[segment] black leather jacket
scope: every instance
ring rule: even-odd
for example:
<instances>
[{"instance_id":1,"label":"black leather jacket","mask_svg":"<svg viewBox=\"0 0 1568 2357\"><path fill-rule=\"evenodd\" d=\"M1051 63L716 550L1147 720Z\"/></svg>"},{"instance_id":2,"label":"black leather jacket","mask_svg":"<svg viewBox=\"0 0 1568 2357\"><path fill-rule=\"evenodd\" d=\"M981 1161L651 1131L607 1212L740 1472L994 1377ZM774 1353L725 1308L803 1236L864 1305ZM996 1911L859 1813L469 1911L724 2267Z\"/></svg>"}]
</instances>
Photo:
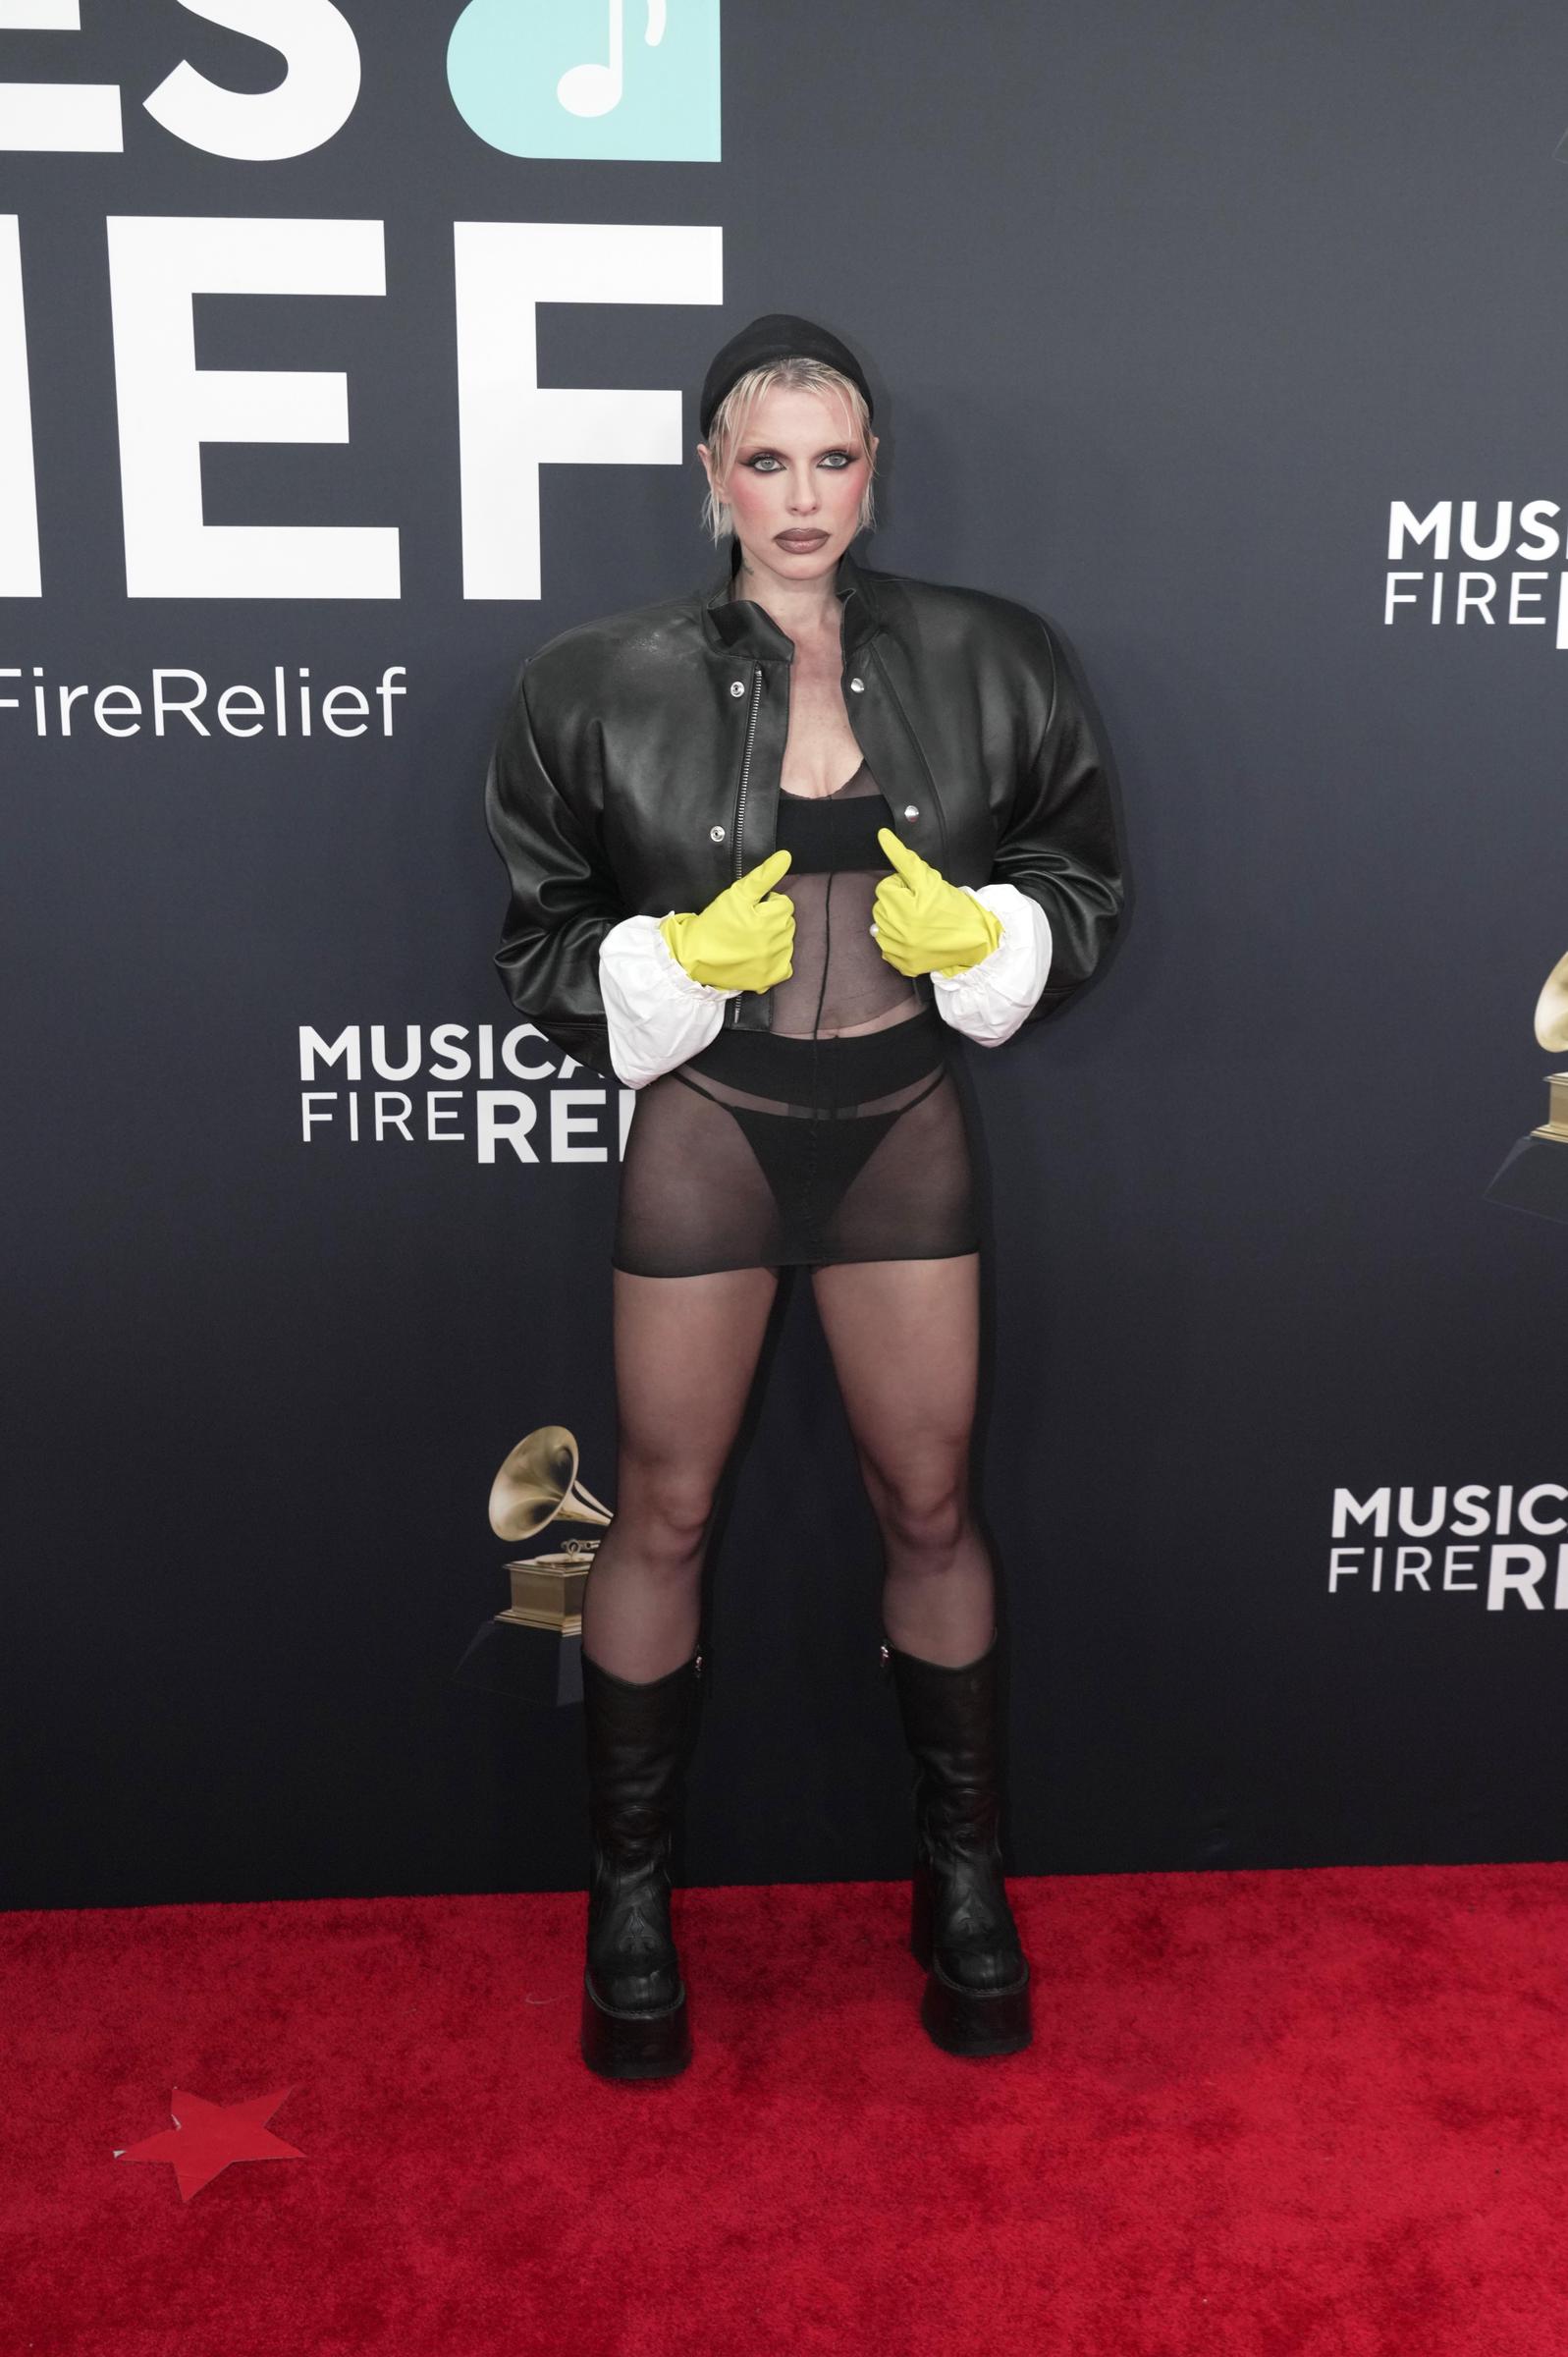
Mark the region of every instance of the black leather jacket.
<instances>
[{"instance_id":1,"label":"black leather jacket","mask_svg":"<svg viewBox=\"0 0 1568 2357\"><path fill-rule=\"evenodd\" d=\"M778 789L785 740L793 643L758 603L729 597L735 550L722 576L701 591L568 629L526 659L516 677L486 778L486 823L509 873L512 894L495 960L514 1004L559 1049L613 1079L597 957L605 931L626 915L696 909L774 850ZM988 593L866 569L846 553L839 562L846 716L903 839L954 885L1008 881L1042 904L1054 933L1050 978L1029 1021L1054 1009L1092 974L1117 927L1123 900L1121 861L1103 756L1053 626L1021 604ZM762 1031L772 1024L770 993L745 991L725 1003L725 1023ZM928 1005L935 996L927 974L916 985Z\"/></svg>"}]
</instances>

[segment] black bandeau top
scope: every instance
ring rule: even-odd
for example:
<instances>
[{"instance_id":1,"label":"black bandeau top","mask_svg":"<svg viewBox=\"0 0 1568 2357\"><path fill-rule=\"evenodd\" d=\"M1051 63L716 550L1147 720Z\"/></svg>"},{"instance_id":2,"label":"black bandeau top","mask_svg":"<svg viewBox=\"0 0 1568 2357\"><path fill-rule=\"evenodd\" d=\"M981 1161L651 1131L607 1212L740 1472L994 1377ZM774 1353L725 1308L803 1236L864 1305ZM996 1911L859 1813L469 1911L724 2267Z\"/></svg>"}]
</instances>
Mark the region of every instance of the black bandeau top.
<instances>
[{"instance_id":1,"label":"black bandeau top","mask_svg":"<svg viewBox=\"0 0 1568 2357\"><path fill-rule=\"evenodd\" d=\"M775 847L790 850L792 860L784 880L792 874L819 874L847 868L891 873L890 864L877 841L878 830L892 824L892 810L881 790L866 791L864 760L854 774L829 796L805 796L779 790Z\"/></svg>"}]
</instances>

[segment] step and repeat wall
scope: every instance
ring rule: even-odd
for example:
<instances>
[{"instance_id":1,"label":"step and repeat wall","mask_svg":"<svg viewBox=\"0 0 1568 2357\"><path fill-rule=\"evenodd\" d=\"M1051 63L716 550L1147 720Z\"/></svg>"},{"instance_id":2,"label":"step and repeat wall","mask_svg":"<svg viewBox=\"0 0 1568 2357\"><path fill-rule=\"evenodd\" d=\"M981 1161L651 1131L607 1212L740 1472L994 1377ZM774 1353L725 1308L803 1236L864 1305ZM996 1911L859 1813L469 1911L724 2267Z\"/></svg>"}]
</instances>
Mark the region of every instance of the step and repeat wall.
<instances>
[{"instance_id":1,"label":"step and repeat wall","mask_svg":"<svg viewBox=\"0 0 1568 2357\"><path fill-rule=\"evenodd\" d=\"M1051 615L1078 653L1112 749L1133 892L1116 954L1062 1013L963 1064L984 1139L986 1364L975 1475L1002 1584L1011 1704L1009 1864L1039 1874L1563 1855L1568 1637L1568 1221L1488 1190L1519 1140L1547 1124L1552 1056L1536 1006L1567 945L1568 18L1432 0L1364 11L844 0L763 10L666 0L0 0L0 614L8 1259L2 1903L16 1907L575 1885L585 1800L569 1639L508 1621L517 1562L593 1540L592 1508L498 1534L491 1485L530 1434L539 1497L617 1498L609 1244L631 1092L554 1052L512 1008L493 966L506 884L481 809L487 750L517 660L567 626L708 580L694 396L712 351L758 311L818 316L865 355L885 440L873 566L1001 592ZM683 1864L693 1882L894 1876L906 1869L909 1771L877 1663L880 1552L805 1278L786 1281L711 1549L708 1700Z\"/></svg>"}]
</instances>

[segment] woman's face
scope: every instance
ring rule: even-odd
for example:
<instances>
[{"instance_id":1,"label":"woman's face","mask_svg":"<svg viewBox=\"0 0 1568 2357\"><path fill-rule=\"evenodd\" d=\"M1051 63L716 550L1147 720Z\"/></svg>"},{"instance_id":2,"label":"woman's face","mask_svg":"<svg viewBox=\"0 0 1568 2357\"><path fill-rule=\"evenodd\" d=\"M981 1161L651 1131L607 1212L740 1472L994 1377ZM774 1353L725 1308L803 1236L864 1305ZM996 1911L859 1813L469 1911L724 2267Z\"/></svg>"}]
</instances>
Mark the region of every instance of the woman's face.
<instances>
[{"instance_id":1,"label":"woman's face","mask_svg":"<svg viewBox=\"0 0 1568 2357\"><path fill-rule=\"evenodd\" d=\"M748 567L784 581L805 582L831 574L853 537L871 466L845 403L808 390L776 387L757 402L733 450L727 479L714 487L729 502L735 534ZM698 447L713 481L708 445Z\"/></svg>"}]
</instances>

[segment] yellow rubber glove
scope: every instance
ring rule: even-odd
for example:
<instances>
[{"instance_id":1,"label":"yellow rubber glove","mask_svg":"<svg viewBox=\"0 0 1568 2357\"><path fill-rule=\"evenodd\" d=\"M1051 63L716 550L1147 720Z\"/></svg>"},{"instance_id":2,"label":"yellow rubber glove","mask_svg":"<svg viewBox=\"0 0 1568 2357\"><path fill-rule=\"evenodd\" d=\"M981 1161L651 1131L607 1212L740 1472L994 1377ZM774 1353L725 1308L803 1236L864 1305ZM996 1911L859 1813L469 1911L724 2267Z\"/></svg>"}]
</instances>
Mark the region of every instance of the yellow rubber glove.
<instances>
[{"instance_id":1,"label":"yellow rubber glove","mask_svg":"<svg viewBox=\"0 0 1568 2357\"><path fill-rule=\"evenodd\" d=\"M908 977L935 970L949 978L976 963L998 945L1002 931L1000 920L970 895L951 884L886 826L876 837L895 874L881 881L873 904L873 929L883 958Z\"/></svg>"},{"instance_id":2,"label":"yellow rubber glove","mask_svg":"<svg viewBox=\"0 0 1568 2357\"><path fill-rule=\"evenodd\" d=\"M671 913L661 921L660 930L676 960L695 981L711 985L762 992L790 975L794 931L793 902L771 890L790 863L790 851L780 849L722 892L699 912Z\"/></svg>"}]
</instances>

